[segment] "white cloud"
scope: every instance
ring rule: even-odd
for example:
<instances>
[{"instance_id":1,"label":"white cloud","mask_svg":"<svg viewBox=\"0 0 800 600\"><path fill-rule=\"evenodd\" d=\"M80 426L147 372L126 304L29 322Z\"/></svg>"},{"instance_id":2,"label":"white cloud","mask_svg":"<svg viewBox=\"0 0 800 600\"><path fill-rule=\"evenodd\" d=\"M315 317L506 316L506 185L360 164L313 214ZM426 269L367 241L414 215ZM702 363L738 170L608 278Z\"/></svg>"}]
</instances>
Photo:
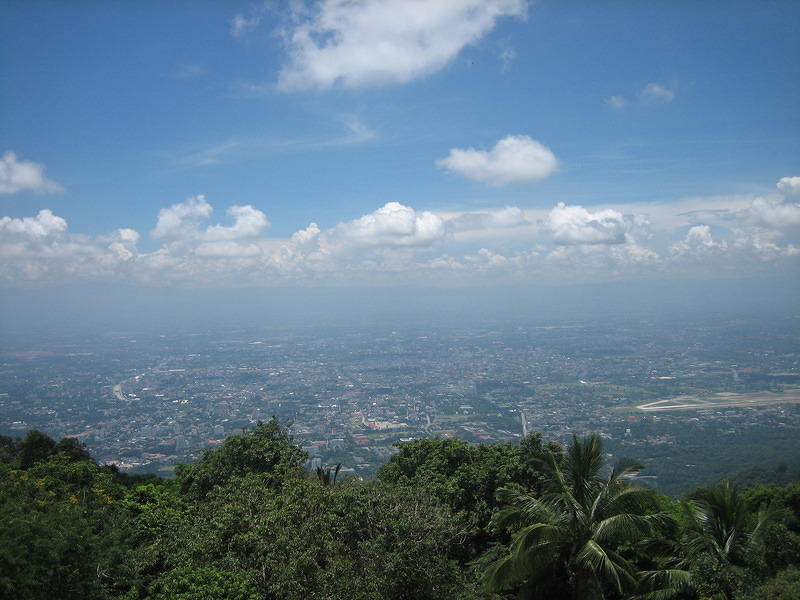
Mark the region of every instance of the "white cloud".
<instances>
[{"instance_id":1,"label":"white cloud","mask_svg":"<svg viewBox=\"0 0 800 600\"><path fill-rule=\"evenodd\" d=\"M138 241L140 236L139 233L132 229L128 228L117 229L117 234L119 238L119 241L134 244Z\"/></svg>"},{"instance_id":2,"label":"white cloud","mask_svg":"<svg viewBox=\"0 0 800 600\"><path fill-rule=\"evenodd\" d=\"M320 230L318 226L315 222L311 222L307 228L295 232L290 238L291 242L297 245L304 245L309 243L316 239L320 235Z\"/></svg>"},{"instance_id":3,"label":"white cloud","mask_svg":"<svg viewBox=\"0 0 800 600\"><path fill-rule=\"evenodd\" d=\"M67 231L67 222L62 218L55 215L48 209L40 210L36 217L13 218L9 217L3 217L0 221L0 231L4 234L11 234L24 236L34 238L42 238Z\"/></svg>"},{"instance_id":4,"label":"white cloud","mask_svg":"<svg viewBox=\"0 0 800 600\"><path fill-rule=\"evenodd\" d=\"M163 249L172 257L181 257L192 256L202 258L249 258L258 257L264 254L265 246L271 246L261 235L271 225L265 214L250 205L229 207L225 212L234 219L233 225L212 225L203 227L205 221L211 216L213 209L203 195L198 195L159 211L157 225L150 235L166 243Z\"/></svg>"},{"instance_id":5,"label":"white cloud","mask_svg":"<svg viewBox=\"0 0 800 600\"><path fill-rule=\"evenodd\" d=\"M89 279L118 280L128 280L123 274L124 267L136 254L135 244L139 234L129 229L120 229L111 234L94 239L89 236L70 233L65 219L46 209L41 211L34 217L15 218L3 217L0 222L0 281L13 285L29 283L63 283Z\"/></svg>"},{"instance_id":6,"label":"white cloud","mask_svg":"<svg viewBox=\"0 0 800 600\"><path fill-rule=\"evenodd\" d=\"M746 210L743 215L745 219L753 224L778 229L788 227L792 227L800 225L800 204L782 201L774 198L767 198L759 197L754 199Z\"/></svg>"},{"instance_id":7,"label":"white cloud","mask_svg":"<svg viewBox=\"0 0 800 600\"><path fill-rule=\"evenodd\" d=\"M782 195L787 197L800 196L800 177L795 176L795 177L782 177L777 184L777 188Z\"/></svg>"},{"instance_id":8,"label":"white cloud","mask_svg":"<svg viewBox=\"0 0 800 600\"><path fill-rule=\"evenodd\" d=\"M107 235L98 236L98 242L113 244L120 244L124 246L135 246L138 242L140 238L140 234L135 230L128 228L120 228Z\"/></svg>"},{"instance_id":9,"label":"white cloud","mask_svg":"<svg viewBox=\"0 0 800 600\"><path fill-rule=\"evenodd\" d=\"M627 105L627 100L623 96L619 95L614 95L606 100L607 105L615 109L619 110L623 108Z\"/></svg>"},{"instance_id":10,"label":"white cloud","mask_svg":"<svg viewBox=\"0 0 800 600\"><path fill-rule=\"evenodd\" d=\"M269 237L267 216L252 206L231 206L226 210L228 224L211 223L213 209L202 195L162 209L151 235L161 244L154 252L138 249L139 232L123 227L105 235L91 236L70 232L63 218L46 209L31 217L0 219L0 284L15 285L92 281L117 281L163 286L331 285L416 283L455 284L534 282L561 283L654 277L713 277L796 272L800 258L800 241L796 215L777 195L766 198L723 197L645 204L588 208L560 203L548 211L508 206L500 209L436 214L392 202L360 217L323 230L314 222L286 237ZM687 215L687 207L697 208Z\"/></svg>"},{"instance_id":11,"label":"white cloud","mask_svg":"<svg viewBox=\"0 0 800 600\"><path fill-rule=\"evenodd\" d=\"M621 244L625 242L625 234L636 225L644 223L639 218L639 224L635 218L612 209L606 209L592 212L579 205L568 206L560 202L550 211L546 223L547 227L552 231L554 241L558 244L564 245L585 244Z\"/></svg>"},{"instance_id":12,"label":"white cloud","mask_svg":"<svg viewBox=\"0 0 800 600\"><path fill-rule=\"evenodd\" d=\"M597 275L603 273L602 278L606 280L629 276L651 275L662 270L664 266L663 258L654 250L639 245L632 235L625 234L622 244L598 244L560 245L544 255L541 265L550 280L575 281L597 280Z\"/></svg>"},{"instance_id":13,"label":"white cloud","mask_svg":"<svg viewBox=\"0 0 800 600\"><path fill-rule=\"evenodd\" d=\"M523 135L510 135L498 141L490 151L472 149L451 149L448 156L437 161L437 166L471 179L499 186L511 183L521 183L538 181L550 175L558 167L558 160L550 149L530 137Z\"/></svg>"},{"instance_id":14,"label":"white cloud","mask_svg":"<svg viewBox=\"0 0 800 600\"><path fill-rule=\"evenodd\" d=\"M320 246L327 251L334 251L338 249L357 247L414 247L427 246L444 238L445 234L444 220L428 211L420 212L396 202L389 202L379 209L358 219L338 225L321 236Z\"/></svg>"},{"instance_id":15,"label":"white cloud","mask_svg":"<svg viewBox=\"0 0 800 600\"><path fill-rule=\"evenodd\" d=\"M214 209L206 200L203 194L198 196L190 197L184 202L175 204L159 211L156 227L152 232L152 236L157 239L165 239L182 238L197 230L199 222L209 217Z\"/></svg>"},{"instance_id":16,"label":"white cloud","mask_svg":"<svg viewBox=\"0 0 800 600\"><path fill-rule=\"evenodd\" d=\"M671 250L672 254L680 256L686 256L701 257L726 251L728 244L724 241L717 241L712 237L711 228L707 225L698 225L690 228L683 239L672 246Z\"/></svg>"},{"instance_id":17,"label":"white cloud","mask_svg":"<svg viewBox=\"0 0 800 600\"><path fill-rule=\"evenodd\" d=\"M256 14L248 16L241 14L237 14L230 20L230 33L235 37L241 37L248 33L257 27L261 20L261 14Z\"/></svg>"},{"instance_id":18,"label":"white cloud","mask_svg":"<svg viewBox=\"0 0 800 600\"><path fill-rule=\"evenodd\" d=\"M257 244L249 243L243 243L230 240L228 241L222 241L204 242L197 245L194 250L194 255L200 257L253 257L262 254L262 250Z\"/></svg>"},{"instance_id":19,"label":"white cloud","mask_svg":"<svg viewBox=\"0 0 800 600\"><path fill-rule=\"evenodd\" d=\"M292 27L285 34L289 62L279 71L278 88L285 91L329 88L335 85L352 88L407 82L433 73L443 68L467 45L477 42L493 28L497 19L504 16L523 16L527 9L525 0L404 0L400 2L387 2L383 0L366 0L359 2L336 0L322 0L310 11L295 11Z\"/></svg>"},{"instance_id":20,"label":"white cloud","mask_svg":"<svg viewBox=\"0 0 800 600\"><path fill-rule=\"evenodd\" d=\"M33 162L19 160L14 152L7 151L0 159L0 194L10 194L25 190L39 193L54 192L60 192L64 189L57 182L47 179L44 175L44 166Z\"/></svg>"},{"instance_id":21,"label":"white cloud","mask_svg":"<svg viewBox=\"0 0 800 600\"><path fill-rule=\"evenodd\" d=\"M659 83L649 83L640 91L640 97L644 102L653 103L667 103L673 101L676 95L675 91Z\"/></svg>"},{"instance_id":22,"label":"white cloud","mask_svg":"<svg viewBox=\"0 0 800 600\"><path fill-rule=\"evenodd\" d=\"M475 255L465 257L466 262L479 265L483 270L508 268L510 266L518 266L523 258L522 255L518 255L509 257L497 252L481 247Z\"/></svg>"},{"instance_id":23,"label":"white cloud","mask_svg":"<svg viewBox=\"0 0 800 600\"><path fill-rule=\"evenodd\" d=\"M215 225L208 228L202 237L206 240L212 241L227 240L232 240L257 237L266 229L271 225L265 214L249 205L243 206L233 206L227 209L226 213L235 218L234 226L229 226Z\"/></svg>"},{"instance_id":24,"label":"white cloud","mask_svg":"<svg viewBox=\"0 0 800 600\"><path fill-rule=\"evenodd\" d=\"M671 102L676 98L676 90L674 86L671 88L659 83L653 82L644 86L638 93L638 103L646 105L663 104ZM613 95L605 100L606 104L613 109L617 110L621 110L632 104L624 95Z\"/></svg>"}]
</instances>

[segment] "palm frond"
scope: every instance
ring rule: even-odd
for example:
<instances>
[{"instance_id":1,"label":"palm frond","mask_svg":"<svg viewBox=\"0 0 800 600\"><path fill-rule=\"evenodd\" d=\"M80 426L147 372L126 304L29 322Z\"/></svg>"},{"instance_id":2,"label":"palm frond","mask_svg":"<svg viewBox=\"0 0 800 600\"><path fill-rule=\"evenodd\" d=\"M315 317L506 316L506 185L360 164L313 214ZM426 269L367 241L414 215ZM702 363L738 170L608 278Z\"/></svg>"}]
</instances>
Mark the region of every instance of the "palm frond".
<instances>
[{"instance_id":1,"label":"palm frond","mask_svg":"<svg viewBox=\"0 0 800 600\"><path fill-rule=\"evenodd\" d=\"M594 540L588 540L575 557L576 564L594 574L600 580L611 580L619 593L623 593L623 582L630 584L635 581L631 573L632 569L626 561L614 553L605 549Z\"/></svg>"},{"instance_id":2,"label":"palm frond","mask_svg":"<svg viewBox=\"0 0 800 600\"><path fill-rule=\"evenodd\" d=\"M594 434L581 439L574 435L567 454L567 477L572 486L572 492L579 503L586 506L587 499L593 496L592 491L596 488L599 481L599 475L603 460L602 441L599 435Z\"/></svg>"},{"instance_id":3,"label":"palm frond","mask_svg":"<svg viewBox=\"0 0 800 600\"><path fill-rule=\"evenodd\" d=\"M491 564L484 572L482 580L484 587L487 591L497 591L511 586L527 578L535 577L550 566L559 554L560 548L562 544L561 533L558 528L542 523L538 523L522 529L515 537L510 548L509 554Z\"/></svg>"},{"instance_id":4,"label":"palm frond","mask_svg":"<svg viewBox=\"0 0 800 600\"><path fill-rule=\"evenodd\" d=\"M745 548L745 552L750 553L755 551L762 542L768 528L771 524L779 522L787 513L786 509L781 509L771 503L770 505L763 507L758 511L755 525L748 535Z\"/></svg>"},{"instance_id":5,"label":"palm frond","mask_svg":"<svg viewBox=\"0 0 800 600\"><path fill-rule=\"evenodd\" d=\"M629 458L623 458L616 463L609 478L609 482L627 482L637 477L644 467L644 464L641 460Z\"/></svg>"},{"instance_id":6,"label":"palm frond","mask_svg":"<svg viewBox=\"0 0 800 600\"><path fill-rule=\"evenodd\" d=\"M493 563L483 572L482 579L482 585L485 590L489 592L497 592L509 587L523 578L516 568L511 556L508 555L499 559Z\"/></svg>"},{"instance_id":7,"label":"palm frond","mask_svg":"<svg viewBox=\"0 0 800 600\"><path fill-rule=\"evenodd\" d=\"M643 516L626 513L621 513L607 518L597 522L593 528L593 539L601 543L616 542L633 542L642 539L653 532L653 519L648 516Z\"/></svg>"},{"instance_id":8,"label":"palm frond","mask_svg":"<svg viewBox=\"0 0 800 600\"><path fill-rule=\"evenodd\" d=\"M535 462L545 477L545 492L561 494L569 491L569 486L562 470L559 465L559 459L552 451L548 451L542 457L535 460Z\"/></svg>"},{"instance_id":9,"label":"palm frond","mask_svg":"<svg viewBox=\"0 0 800 600\"><path fill-rule=\"evenodd\" d=\"M655 494L651 489L630 485L625 485L627 486L610 489L608 494L603 498L603 502L597 508L599 518L604 514L615 514L621 512L640 512L650 507L654 501Z\"/></svg>"},{"instance_id":10,"label":"palm frond","mask_svg":"<svg viewBox=\"0 0 800 600\"><path fill-rule=\"evenodd\" d=\"M511 556L516 560L523 563L529 561L532 555L544 546L559 545L562 539L563 534L559 528L545 523L537 523L522 529L514 538L511 545L510 552Z\"/></svg>"},{"instance_id":11,"label":"palm frond","mask_svg":"<svg viewBox=\"0 0 800 600\"><path fill-rule=\"evenodd\" d=\"M511 527L518 525L522 526L540 522L556 524L562 515L546 499L538 498L530 494L507 488L503 488L497 492L498 499L508 504L492 517L492 526L499 529Z\"/></svg>"},{"instance_id":12,"label":"palm frond","mask_svg":"<svg viewBox=\"0 0 800 600\"><path fill-rule=\"evenodd\" d=\"M691 573L688 571L677 569L666 569L664 570L657 570L645 571L640 573L640 586L641 592L633 597L631 600L670 600L678 595L691 591L694 585Z\"/></svg>"}]
</instances>

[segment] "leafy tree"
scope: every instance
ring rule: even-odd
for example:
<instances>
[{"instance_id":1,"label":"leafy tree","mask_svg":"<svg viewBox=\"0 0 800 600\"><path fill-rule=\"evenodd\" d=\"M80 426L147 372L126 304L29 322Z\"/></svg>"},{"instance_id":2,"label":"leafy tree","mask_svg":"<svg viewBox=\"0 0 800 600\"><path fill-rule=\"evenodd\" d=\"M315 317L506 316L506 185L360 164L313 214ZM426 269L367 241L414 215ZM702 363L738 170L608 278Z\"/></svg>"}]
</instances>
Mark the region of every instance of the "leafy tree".
<instances>
[{"instance_id":1,"label":"leafy tree","mask_svg":"<svg viewBox=\"0 0 800 600\"><path fill-rule=\"evenodd\" d=\"M81 599L102 598L116 587L112 571L130 548L126 541L124 520L119 519L117 506L123 492L110 475L92 461L72 461L65 454L56 454L45 460L38 460L28 469L18 469L9 464L0 466L0 588L0 596L22 600L44 598Z\"/></svg>"},{"instance_id":2,"label":"leafy tree","mask_svg":"<svg viewBox=\"0 0 800 600\"><path fill-rule=\"evenodd\" d=\"M165 530L157 544L162 550L157 562L161 570L211 568L236 573L255 582L264 597L285 600L294 600L318 598L352 600L415 599L426 600L458 598L465 588L460 570L450 556L460 539L461 531L446 507L422 492L379 483L348 480L335 486L320 486L315 478L287 477L278 489L268 474L251 473L214 488L203 500L192 504L180 526Z\"/></svg>"},{"instance_id":3,"label":"leafy tree","mask_svg":"<svg viewBox=\"0 0 800 600\"><path fill-rule=\"evenodd\" d=\"M17 454L16 445L14 439L8 436L0 435L0 463L9 463L15 461Z\"/></svg>"},{"instance_id":4,"label":"leafy tree","mask_svg":"<svg viewBox=\"0 0 800 600\"><path fill-rule=\"evenodd\" d=\"M178 483L174 480L159 479L129 488L120 503L125 519L125 531L128 536L128 542L137 550L130 553L120 562L116 573L121 581L120 586L126 586L131 599L146 596L148 587L168 569L169 556L176 554L177 550L171 543L176 532L185 530L190 522L189 512L190 508L179 493Z\"/></svg>"},{"instance_id":5,"label":"leafy tree","mask_svg":"<svg viewBox=\"0 0 800 600\"><path fill-rule=\"evenodd\" d=\"M149 600L260 600L264 597L259 594L254 584L240 574L228 571L222 571L209 567L199 567L194 569L188 568L181 568L169 571L151 585Z\"/></svg>"},{"instance_id":6,"label":"leafy tree","mask_svg":"<svg viewBox=\"0 0 800 600\"><path fill-rule=\"evenodd\" d=\"M513 537L508 554L493 563L484 574L485 587L495 591L521 584L521 594L554 598L605 598L609 592L618 596L633 592L647 583L665 584L677 590L688 586L688 573L676 571L643 574L622 552L622 546L644 541L669 520L663 513L652 512L656 505L654 492L629 484L643 466L637 461L620 461L607 478L602 478L603 456L601 438L593 435L581 440L575 435L562 462L553 452L546 453L539 464L546 482L541 496L509 487L500 489L498 496L507 505L495 518L496 527L518 527Z\"/></svg>"},{"instance_id":7,"label":"leafy tree","mask_svg":"<svg viewBox=\"0 0 800 600\"><path fill-rule=\"evenodd\" d=\"M203 456L199 462L193 465L181 465L175 470L183 492L189 499L203 499L215 486L223 485L232 478L250 473L262 473L270 475L272 479L268 485L278 485L280 479L288 475L300 475L307 455L292 440L287 430L276 418L272 418L268 423L260 423L251 431L244 434L229 436L219 448L205 450Z\"/></svg>"},{"instance_id":8,"label":"leafy tree","mask_svg":"<svg viewBox=\"0 0 800 600\"><path fill-rule=\"evenodd\" d=\"M37 462L48 458L54 451L56 445L55 441L45 434L37 430L29 430L24 438L18 441L16 445L16 449L19 459L21 467L27 469Z\"/></svg>"},{"instance_id":9,"label":"leafy tree","mask_svg":"<svg viewBox=\"0 0 800 600\"><path fill-rule=\"evenodd\" d=\"M752 510L771 505L778 508L785 509L784 517L786 526L794 533L800 533L800 484L794 483L782 487L774 484L763 484L744 490L742 494Z\"/></svg>"},{"instance_id":10,"label":"leafy tree","mask_svg":"<svg viewBox=\"0 0 800 600\"><path fill-rule=\"evenodd\" d=\"M749 594L742 597L742 600L795 600L800 597L800 570L796 567L791 567L758 587Z\"/></svg>"},{"instance_id":11,"label":"leafy tree","mask_svg":"<svg viewBox=\"0 0 800 600\"><path fill-rule=\"evenodd\" d=\"M84 444L76 439L77 438L63 438L54 446L53 451L54 454L62 454L68 457L72 461L91 461L92 459Z\"/></svg>"},{"instance_id":12,"label":"leafy tree","mask_svg":"<svg viewBox=\"0 0 800 600\"><path fill-rule=\"evenodd\" d=\"M489 525L493 513L498 507L496 492L502 486L516 484L527 489L538 489L542 482L535 461L546 449L558 453L561 449L556 445L545 446L539 434L528 436L515 446L508 444L474 445L458 439L423 439L399 445L399 450L379 471L378 480L426 491L448 505L457 517L468 524L469 532L459 550L459 558L465 563L483 553L493 541L498 541L491 531Z\"/></svg>"}]
</instances>

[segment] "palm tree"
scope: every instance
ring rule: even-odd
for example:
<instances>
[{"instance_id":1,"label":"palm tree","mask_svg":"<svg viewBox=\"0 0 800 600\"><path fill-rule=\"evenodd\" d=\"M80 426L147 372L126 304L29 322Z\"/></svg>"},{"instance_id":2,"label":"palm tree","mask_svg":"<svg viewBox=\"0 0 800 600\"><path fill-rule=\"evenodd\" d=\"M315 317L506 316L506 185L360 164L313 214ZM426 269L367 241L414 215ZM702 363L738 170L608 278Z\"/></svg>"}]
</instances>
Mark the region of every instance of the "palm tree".
<instances>
[{"instance_id":1,"label":"palm tree","mask_svg":"<svg viewBox=\"0 0 800 600\"><path fill-rule=\"evenodd\" d=\"M754 558L759 551L763 551L762 542L768 526L778 520L782 512L771 506L763 507L754 515L735 485L726 480L712 487L698 489L685 504L687 519L688 548L690 557L702 554L709 555L724 565L744 566L749 558Z\"/></svg>"},{"instance_id":2,"label":"palm tree","mask_svg":"<svg viewBox=\"0 0 800 600\"><path fill-rule=\"evenodd\" d=\"M679 570L643 573L619 551L622 544L635 544L653 535L656 529L670 521L664 513L647 514L655 505L653 491L630 484L643 465L635 460L620 461L606 479L599 476L604 462L600 436L592 435L582 439L574 436L562 464L552 452L547 452L539 463L545 481L544 492L539 496L509 488L500 489L497 496L508 504L495 518L496 527L520 526L512 539L509 553L489 566L484 573L484 584L489 591L498 591L519 584L531 592L557 597L552 582L561 582L561 596L568 595L575 599L604 599L609 594L621 596L635 593L648 583L660 583L674 589L688 585L688 574ZM668 590L662 589L652 597L669 597Z\"/></svg>"},{"instance_id":3,"label":"palm tree","mask_svg":"<svg viewBox=\"0 0 800 600\"><path fill-rule=\"evenodd\" d=\"M712 487L698 489L684 505L687 519L684 541L686 553L685 564L691 567L696 575L699 590L717 600L724 600L734 597L749 578L748 574L753 567L757 568L765 553L764 538L769 526L779 520L783 512L772 506L761 507L756 513L751 509L734 484L726 480Z\"/></svg>"}]
</instances>

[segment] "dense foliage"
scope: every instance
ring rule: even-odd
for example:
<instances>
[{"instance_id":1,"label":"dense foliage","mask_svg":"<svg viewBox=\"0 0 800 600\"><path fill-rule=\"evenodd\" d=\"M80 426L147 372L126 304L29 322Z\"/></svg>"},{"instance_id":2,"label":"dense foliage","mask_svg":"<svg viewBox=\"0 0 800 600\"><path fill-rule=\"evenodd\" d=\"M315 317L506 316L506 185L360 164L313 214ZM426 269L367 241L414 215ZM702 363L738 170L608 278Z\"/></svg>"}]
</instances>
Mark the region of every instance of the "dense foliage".
<instances>
[{"instance_id":1,"label":"dense foliage","mask_svg":"<svg viewBox=\"0 0 800 600\"><path fill-rule=\"evenodd\" d=\"M728 482L698 490L685 500L672 499L635 484L640 464L627 460L606 471L600 438L575 439L565 450L532 434L518 444L471 445L454 439L427 439L403 444L374 480L343 479L322 471L312 475L303 469L306 457L282 425L274 419L208 450L197 464L180 466L174 479L129 476L93 461L80 443L71 438L57 442L35 430L18 440L0 436L0 597L27 600L46 598L104 600L406 599L597 598L759 599L800 597L800 485L761 485L743 490Z\"/></svg>"}]
</instances>

